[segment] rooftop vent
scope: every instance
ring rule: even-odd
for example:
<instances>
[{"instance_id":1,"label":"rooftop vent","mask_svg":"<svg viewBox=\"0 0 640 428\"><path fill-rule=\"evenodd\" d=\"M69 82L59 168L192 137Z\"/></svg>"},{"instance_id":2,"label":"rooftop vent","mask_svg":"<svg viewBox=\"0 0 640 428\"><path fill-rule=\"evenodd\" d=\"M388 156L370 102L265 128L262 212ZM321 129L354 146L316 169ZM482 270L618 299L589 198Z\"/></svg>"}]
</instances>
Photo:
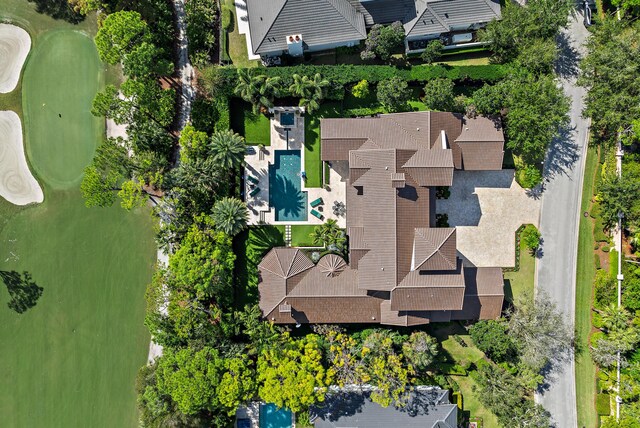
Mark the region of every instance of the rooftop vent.
<instances>
[{"instance_id":1,"label":"rooftop vent","mask_svg":"<svg viewBox=\"0 0 640 428\"><path fill-rule=\"evenodd\" d=\"M286 303L284 304L279 305L279 312L282 313L290 313L292 309L291 305Z\"/></svg>"}]
</instances>

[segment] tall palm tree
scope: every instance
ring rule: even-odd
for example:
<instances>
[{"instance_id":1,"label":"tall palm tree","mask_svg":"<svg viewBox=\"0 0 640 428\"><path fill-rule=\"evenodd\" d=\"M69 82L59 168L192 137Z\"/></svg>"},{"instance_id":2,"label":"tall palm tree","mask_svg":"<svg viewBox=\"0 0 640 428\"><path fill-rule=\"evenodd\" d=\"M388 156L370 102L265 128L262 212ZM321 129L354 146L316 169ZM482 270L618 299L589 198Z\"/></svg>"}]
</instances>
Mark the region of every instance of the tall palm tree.
<instances>
[{"instance_id":1,"label":"tall palm tree","mask_svg":"<svg viewBox=\"0 0 640 428\"><path fill-rule=\"evenodd\" d=\"M295 96L300 97L299 105L306 107L307 111L310 113L318 109L321 101L326 96L326 92L330 82L322 77L318 72L312 78L295 74L293 76L294 82L289 86L289 91Z\"/></svg>"},{"instance_id":2,"label":"tall palm tree","mask_svg":"<svg viewBox=\"0 0 640 428\"><path fill-rule=\"evenodd\" d=\"M212 135L210 145L210 152L214 161L218 166L231 172L236 170L244 164L244 156L246 152L246 145L243 137L230 131L217 131Z\"/></svg>"},{"instance_id":3,"label":"tall palm tree","mask_svg":"<svg viewBox=\"0 0 640 428\"><path fill-rule=\"evenodd\" d=\"M269 77L263 74L258 74L252 69L241 69L237 70L238 76L238 81L234 93L239 96L244 100L252 104L252 109L255 115L262 109L273 107L273 101L280 93L281 81L280 77Z\"/></svg>"},{"instance_id":4,"label":"tall palm tree","mask_svg":"<svg viewBox=\"0 0 640 428\"><path fill-rule=\"evenodd\" d=\"M321 244L326 246L335 245L338 249L342 249L346 241L346 238L343 231L339 227L335 219L329 219L323 224L315 227L313 232L309 235L315 244Z\"/></svg>"},{"instance_id":5,"label":"tall palm tree","mask_svg":"<svg viewBox=\"0 0 640 428\"><path fill-rule=\"evenodd\" d=\"M247 102L252 103L256 100L259 89L258 86L258 81L257 77L254 72L250 69L246 68L239 68L237 71L238 78L238 82L235 88L234 93L239 96Z\"/></svg>"},{"instance_id":6,"label":"tall palm tree","mask_svg":"<svg viewBox=\"0 0 640 428\"><path fill-rule=\"evenodd\" d=\"M213 208L212 215L215 225L218 230L222 231L228 235L233 237L246 228L248 216L248 211L244 202L236 198L229 197L225 197L216 202Z\"/></svg>"},{"instance_id":7,"label":"tall palm tree","mask_svg":"<svg viewBox=\"0 0 640 428\"><path fill-rule=\"evenodd\" d=\"M262 75L264 76L258 76L257 82L258 88L258 103L253 104L253 109L256 114L259 110L273 107L273 100L280 95L281 89L281 77L269 77Z\"/></svg>"}]
</instances>

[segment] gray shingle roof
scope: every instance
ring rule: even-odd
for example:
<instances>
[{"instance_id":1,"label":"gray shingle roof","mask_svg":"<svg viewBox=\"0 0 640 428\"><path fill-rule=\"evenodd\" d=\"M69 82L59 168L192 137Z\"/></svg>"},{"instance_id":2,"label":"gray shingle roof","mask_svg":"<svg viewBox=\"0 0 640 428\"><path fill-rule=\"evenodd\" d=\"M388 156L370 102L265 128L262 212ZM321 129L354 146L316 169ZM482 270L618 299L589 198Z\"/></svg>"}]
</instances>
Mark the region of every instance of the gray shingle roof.
<instances>
[{"instance_id":1,"label":"gray shingle roof","mask_svg":"<svg viewBox=\"0 0 640 428\"><path fill-rule=\"evenodd\" d=\"M428 388L418 387L413 393L406 407L383 407L371 401L369 392L355 392L347 393L343 392L328 396L322 405L312 406L310 410L312 423L313 421L315 428L333 428L342 427L365 428L387 428L392 427L415 428L455 428L457 421L457 406L449 403L447 391L434 387Z\"/></svg>"},{"instance_id":2,"label":"gray shingle roof","mask_svg":"<svg viewBox=\"0 0 640 428\"><path fill-rule=\"evenodd\" d=\"M418 12L416 17L404 24L405 32L407 36L423 36L447 32L453 29L468 27L474 24L485 23L501 17L500 5L498 1L490 0L417 0Z\"/></svg>"},{"instance_id":3,"label":"gray shingle roof","mask_svg":"<svg viewBox=\"0 0 640 428\"><path fill-rule=\"evenodd\" d=\"M366 39L366 32L364 18L347 0L247 0L248 18L252 45L255 53L260 54L287 50L287 44L286 37L294 34L301 34L304 43L310 46Z\"/></svg>"}]
</instances>

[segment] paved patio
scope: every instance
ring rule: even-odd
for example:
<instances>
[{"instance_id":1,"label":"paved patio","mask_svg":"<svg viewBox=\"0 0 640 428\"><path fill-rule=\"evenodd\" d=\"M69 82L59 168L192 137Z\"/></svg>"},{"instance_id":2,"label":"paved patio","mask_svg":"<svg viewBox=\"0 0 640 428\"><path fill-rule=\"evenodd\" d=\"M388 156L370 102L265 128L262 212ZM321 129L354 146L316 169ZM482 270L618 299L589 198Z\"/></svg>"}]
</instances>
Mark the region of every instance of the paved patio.
<instances>
[{"instance_id":1,"label":"paved patio","mask_svg":"<svg viewBox=\"0 0 640 428\"><path fill-rule=\"evenodd\" d=\"M270 199L269 190L269 166L275 162L275 152L279 150L301 150L302 170L305 163L304 136L304 109L299 107L273 108L273 116L270 121L270 146L261 150L258 146L250 146L245 157L245 200L249 209L249 224L308 224L317 225L322 224L328 219L335 219L342 228L346 227L346 216L337 217L333 213L332 207L335 201L346 203L346 179L348 175L348 168L336 162L329 170L329 181L330 185L323 188L307 187L302 177L302 191L307 193L307 221L275 221L275 211L269 204ZM282 111L295 112L295 125L284 127L280 125L280 115ZM321 220L310 214L311 208L309 203L321 197L324 203L315 209L325 217ZM259 181L256 185L252 184L248 177L253 177ZM256 186L260 189L257 194L250 196Z\"/></svg>"},{"instance_id":2,"label":"paved patio","mask_svg":"<svg viewBox=\"0 0 640 428\"><path fill-rule=\"evenodd\" d=\"M530 223L539 226L541 200L531 196L514 180L514 170L503 170L499 171L455 171L449 199L436 201L436 212L448 214L448 222L451 227L457 227L457 248L460 254L474 265L480 267L515 267L515 232L521 224Z\"/></svg>"}]
</instances>

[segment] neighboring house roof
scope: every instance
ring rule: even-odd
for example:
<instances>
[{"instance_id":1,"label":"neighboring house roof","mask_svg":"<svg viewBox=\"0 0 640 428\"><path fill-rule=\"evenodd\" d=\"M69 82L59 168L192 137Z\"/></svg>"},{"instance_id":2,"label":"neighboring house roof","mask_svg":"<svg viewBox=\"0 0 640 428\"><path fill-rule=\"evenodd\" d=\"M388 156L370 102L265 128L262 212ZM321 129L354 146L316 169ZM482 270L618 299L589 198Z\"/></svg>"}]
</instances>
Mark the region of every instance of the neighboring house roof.
<instances>
[{"instance_id":1,"label":"neighboring house roof","mask_svg":"<svg viewBox=\"0 0 640 428\"><path fill-rule=\"evenodd\" d=\"M375 428L401 427L406 428L455 428L457 424L457 406L449 402L448 391L435 387L416 387L408 402L405 406L392 406L384 407L370 400L370 392L342 392L327 396L324 403L310 407L310 418L316 428L358 427Z\"/></svg>"},{"instance_id":2,"label":"neighboring house roof","mask_svg":"<svg viewBox=\"0 0 640 428\"><path fill-rule=\"evenodd\" d=\"M251 40L255 55L288 50L286 37L290 35L301 34L304 43L311 46L366 39L364 16L352 5L346 0L247 0L247 9Z\"/></svg>"},{"instance_id":3,"label":"neighboring house roof","mask_svg":"<svg viewBox=\"0 0 640 428\"><path fill-rule=\"evenodd\" d=\"M494 19L500 19L501 16L500 5L498 1L490 0L416 0L417 9L417 13L415 17L404 24L406 37L433 35L448 32L457 29L462 29L478 24L486 23Z\"/></svg>"},{"instance_id":4,"label":"neighboring house roof","mask_svg":"<svg viewBox=\"0 0 640 428\"><path fill-rule=\"evenodd\" d=\"M295 248L277 248L270 251L260 264L260 306L265 317L277 323L379 323L407 326L424 324L472 315L498 317L503 303L501 269L480 269L464 266L456 251L456 228L435 228L435 187L452 185L456 150L466 169L475 160L468 156L465 147L484 150L477 169L501 168L504 140L501 129L490 119L482 117L471 119L447 112L410 112L360 119L322 119L321 124L321 157L325 159L348 161L349 175L346 185L346 223L349 242L349 265L340 255L327 254L314 265L303 251Z\"/></svg>"},{"instance_id":5,"label":"neighboring house roof","mask_svg":"<svg viewBox=\"0 0 640 428\"><path fill-rule=\"evenodd\" d=\"M417 13L417 7L416 0L349 0L364 16L366 25L371 26L375 24L388 24L396 21L407 22L416 17Z\"/></svg>"}]
</instances>

